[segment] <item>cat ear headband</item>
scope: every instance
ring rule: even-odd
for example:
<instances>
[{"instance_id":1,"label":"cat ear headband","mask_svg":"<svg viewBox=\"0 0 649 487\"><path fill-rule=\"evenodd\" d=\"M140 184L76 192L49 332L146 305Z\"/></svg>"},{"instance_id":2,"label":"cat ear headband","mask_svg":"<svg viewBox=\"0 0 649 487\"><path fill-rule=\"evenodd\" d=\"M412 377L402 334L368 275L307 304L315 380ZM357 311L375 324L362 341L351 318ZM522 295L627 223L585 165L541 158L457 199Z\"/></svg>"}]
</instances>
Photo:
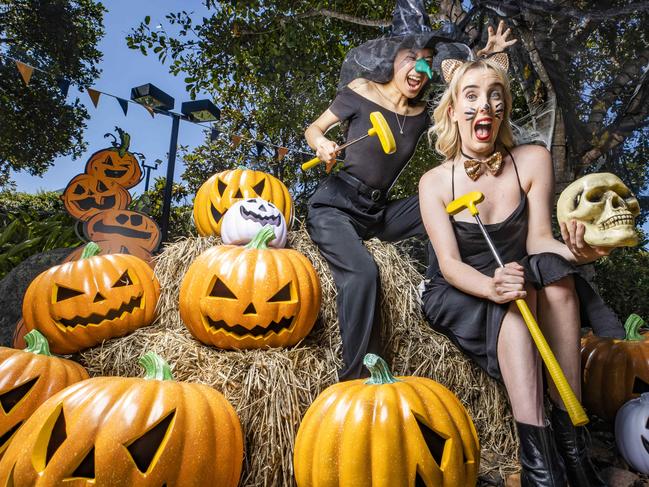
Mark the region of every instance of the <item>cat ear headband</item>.
<instances>
[{"instance_id":1,"label":"cat ear headband","mask_svg":"<svg viewBox=\"0 0 649 487\"><path fill-rule=\"evenodd\" d=\"M441 68L444 80L448 85L457 69L467 61L456 59L446 59L441 62ZM485 59L491 59L502 69L507 73L509 66L509 61L507 53L503 52L498 52L485 57Z\"/></svg>"}]
</instances>

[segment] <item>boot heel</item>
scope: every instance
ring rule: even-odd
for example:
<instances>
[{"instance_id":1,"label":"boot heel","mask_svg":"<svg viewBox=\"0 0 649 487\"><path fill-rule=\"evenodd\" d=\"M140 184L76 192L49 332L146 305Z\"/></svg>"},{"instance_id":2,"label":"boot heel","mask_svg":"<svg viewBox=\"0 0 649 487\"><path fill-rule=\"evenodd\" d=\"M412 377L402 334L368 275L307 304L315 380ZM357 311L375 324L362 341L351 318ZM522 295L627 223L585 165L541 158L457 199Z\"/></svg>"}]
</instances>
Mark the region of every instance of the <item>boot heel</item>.
<instances>
[{"instance_id":1,"label":"boot heel","mask_svg":"<svg viewBox=\"0 0 649 487\"><path fill-rule=\"evenodd\" d=\"M554 440L549 426L537 426L516 422L520 443L520 462L522 467L521 478L521 487L567 487L567 482L563 463L554 444Z\"/></svg>"}]
</instances>

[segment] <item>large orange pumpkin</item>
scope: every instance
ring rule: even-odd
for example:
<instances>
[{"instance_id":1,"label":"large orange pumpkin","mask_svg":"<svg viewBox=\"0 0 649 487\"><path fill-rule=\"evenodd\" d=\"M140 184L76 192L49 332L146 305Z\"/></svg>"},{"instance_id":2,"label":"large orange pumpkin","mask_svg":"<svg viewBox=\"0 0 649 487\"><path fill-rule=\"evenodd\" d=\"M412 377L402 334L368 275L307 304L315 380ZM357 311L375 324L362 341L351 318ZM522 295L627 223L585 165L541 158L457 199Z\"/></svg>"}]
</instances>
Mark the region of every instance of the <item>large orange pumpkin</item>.
<instances>
[{"instance_id":1,"label":"large orange pumpkin","mask_svg":"<svg viewBox=\"0 0 649 487\"><path fill-rule=\"evenodd\" d=\"M275 249L267 247L266 243L276 237L270 226L265 226L247 246L222 245L210 248L196 259L189 268L182 282L180 292L180 312L182 320L193 335L202 342L226 349L238 349L287 346L295 344L309 333L319 313L321 297L320 283L314 268L305 256L293 249Z\"/></svg>"},{"instance_id":2,"label":"large orange pumpkin","mask_svg":"<svg viewBox=\"0 0 649 487\"><path fill-rule=\"evenodd\" d=\"M101 179L94 175L86 174L81 174L74 177L68 184L64 191L62 198L66 209L70 215L79 220L86 220L98 212L109 209L126 209L131 201L131 196L125 188L111 180L107 179Z\"/></svg>"},{"instance_id":3,"label":"large orange pumpkin","mask_svg":"<svg viewBox=\"0 0 649 487\"><path fill-rule=\"evenodd\" d=\"M28 345L24 351L10 348L0 347L0 458L4 453L16 432L26 419L44 402L53 395L66 387L89 377L85 369L76 362L51 356L46 338L34 329L23 337Z\"/></svg>"},{"instance_id":4,"label":"large orange pumpkin","mask_svg":"<svg viewBox=\"0 0 649 487\"><path fill-rule=\"evenodd\" d=\"M181 487L234 487L238 484L243 460L243 442L240 424L236 412L222 394L208 386L173 381L168 366L156 354L147 354L139 362L147 369L145 378L98 377L74 384L50 398L26 421L0 462L0 486L40 486Z\"/></svg>"},{"instance_id":5,"label":"large orange pumpkin","mask_svg":"<svg viewBox=\"0 0 649 487\"><path fill-rule=\"evenodd\" d=\"M393 377L384 361L376 355L368 354L363 361L371 373L371 378L348 381L332 385L320 394L306 412L296 438L294 453L294 468L298 487L330 487L343 486L366 487L472 487L476 485L480 454L477 433L469 415L458 399L447 389L435 381L419 377Z\"/></svg>"},{"instance_id":6,"label":"large orange pumpkin","mask_svg":"<svg viewBox=\"0 0 649 487\"><path fill-rule=\"evenodd\" d=\"M79 260L53 267L36 277L27 289L23 302L23 317L27 330L37 329L47 337L53 350L57 353L72 353L98 344L107 339L124 335L153 321L160 290L158 282L150 266L135 256L122 254L96 255L99 249L93 242L86 246L86 254Z\"/></svg>"},{"instance_id":7,"label":"large orange pumpkin","mask_svg":"<svg viewBox=\"0 0 649 487\"><path fill-rule=\"evenodd\" d=\"M607 420L612 421L620 407L630 400L638 397L645 392L649 392L649 334L638 332L645 322L637 315L631 314L625 324L626 335L623 340L589 335L581 339L582 393L583 403L589 411Z\"/></svg>"},{"instance_id":8,"label":"large orange pumpkin","mask_svg":"<svg viewBox=\"0 0 649 487\"><path fill-rule=\"evenodd\" d=\"M116 127L120 137L120 142L119 147L115 141L115 146L111 148L103 149L94 153L89 159L86 165L85 172L93 175L102 180L110 180L119 184L127 189L134 187L139 183L142 177L142 170L136 158L132 153L128 152L130 141L130 135L121 129Z\"/></svg>"},{"instance_id":9,"label":"large orange pumpkin","mask_svg":"<svg viewBox=\"0 0 649 487\"><path fill-rule=\"evenodd\" d=\"M285 217L287 226L290 230L293 218L293 202L286 186L278 179L268 173L242 168L227 170L210 177L199 189L194 200L193 215L195 225L199 233L204 236L211 235L220 235L220 229L223 217L232 204L243 199L259 197L274 204Z\"/></svg>"}]
</instances>

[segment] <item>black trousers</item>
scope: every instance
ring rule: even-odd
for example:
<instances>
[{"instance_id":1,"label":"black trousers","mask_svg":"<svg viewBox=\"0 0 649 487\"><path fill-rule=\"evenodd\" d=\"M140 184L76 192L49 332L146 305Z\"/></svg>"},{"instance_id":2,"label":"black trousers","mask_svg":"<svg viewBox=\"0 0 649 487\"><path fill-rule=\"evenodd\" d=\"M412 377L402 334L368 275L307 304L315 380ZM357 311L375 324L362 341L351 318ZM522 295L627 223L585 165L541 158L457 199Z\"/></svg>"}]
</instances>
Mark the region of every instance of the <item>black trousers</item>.
<instances>
[{"instance_id":1,"label":"black trousers","mask_svg":"<svg viewBox=\"0 0 649 487\"><path fill-rule=\"evenodd\" d=\"M310 200L307 221L307 230L329 265L337 288L337 304L340 330L342 339L344 367L338 374L340 380L355 379L369 375L361 363L366 353L381 353L379 339L378 310L380 283L378 268L371 255L363 244L363 240L374 237L391 242L414 236L425 236L426 232L422 222L417 195L388 202L383 194L377 198L377 191L372 199L366 187L361 189L350 184L349 176L344 181L339 175L330 175L321 184Z\"/></svg>"}]
</instances>

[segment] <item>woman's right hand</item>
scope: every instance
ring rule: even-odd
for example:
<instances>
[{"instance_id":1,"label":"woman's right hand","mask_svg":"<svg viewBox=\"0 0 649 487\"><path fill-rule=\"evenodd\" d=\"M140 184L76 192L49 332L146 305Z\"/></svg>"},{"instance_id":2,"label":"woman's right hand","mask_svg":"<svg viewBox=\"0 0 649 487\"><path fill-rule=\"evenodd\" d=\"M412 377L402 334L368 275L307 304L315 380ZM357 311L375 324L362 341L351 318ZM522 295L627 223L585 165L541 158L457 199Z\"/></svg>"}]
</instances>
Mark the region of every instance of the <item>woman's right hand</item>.
<instances>
[{"instance_id":1,"label":"woman's right hand","mask_svg":"<svg viewBox=\"0 0 649 487\"><path fill-rule=\"evenodd\" d=\"M506 263L504 268L497 268L491 281L491 287L489 299L499 304L502 304L526 297L524 274L524 270L522 266L515 262Z\"/></svg>"},{"instance_id":2,"label":"woman's right hand","mask_svg":"<svg viewBox=\"0 0 649 487\"><path fill-rule=\"evenodd\" d=\"M321 137L318 141L315 148L317 157L322 161L327 163L331 163L335 162L338 146L336 143L330 140L325 137Z\"/></svg>"}]
</instances>

